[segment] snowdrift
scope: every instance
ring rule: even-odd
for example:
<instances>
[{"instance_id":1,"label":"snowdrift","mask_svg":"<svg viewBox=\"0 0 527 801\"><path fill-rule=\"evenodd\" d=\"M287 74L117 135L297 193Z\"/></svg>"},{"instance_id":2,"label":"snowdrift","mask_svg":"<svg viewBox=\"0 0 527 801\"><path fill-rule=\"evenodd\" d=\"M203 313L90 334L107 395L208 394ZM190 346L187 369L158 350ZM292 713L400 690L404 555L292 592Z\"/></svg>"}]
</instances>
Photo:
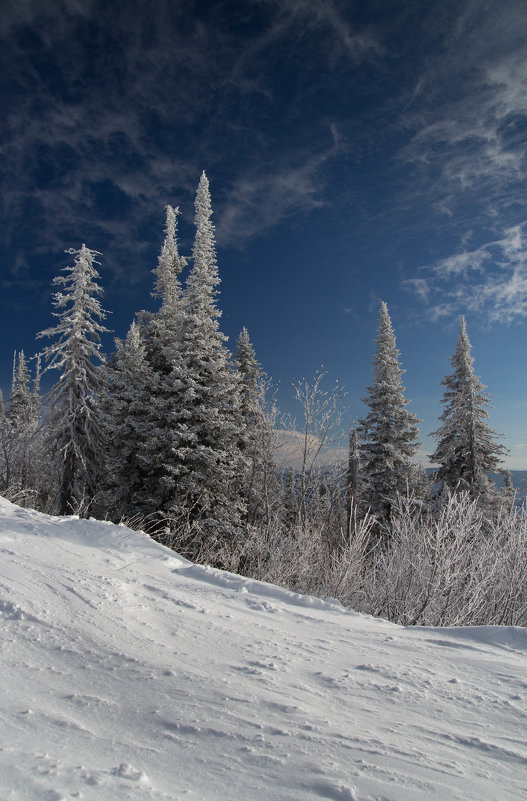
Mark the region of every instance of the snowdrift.
<instances>
[{"instance_id":1,"label":"snowdrift","mask_svg":"<svg viewBox=\"0 0 527 801\"><path fill-rule=\"evenodd\" d=\"M527 798L527 633L524 629L486 627L479 629L407 629L346 611L336 602L318 600L188 562L140 533L102 522L50 517L1 501L0 506L0 608L1 648L0 797L3 801L117 801L121 799L221 801L396 801L520 799Z\"/></svg>"}]
</instances>

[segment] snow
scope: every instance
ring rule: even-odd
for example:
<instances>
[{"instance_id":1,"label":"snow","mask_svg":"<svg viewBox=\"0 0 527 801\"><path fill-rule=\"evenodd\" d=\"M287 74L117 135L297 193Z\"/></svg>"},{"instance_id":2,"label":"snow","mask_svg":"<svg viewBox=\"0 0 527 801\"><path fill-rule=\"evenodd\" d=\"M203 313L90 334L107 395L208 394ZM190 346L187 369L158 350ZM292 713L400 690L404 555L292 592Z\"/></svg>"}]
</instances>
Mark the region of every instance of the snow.
<instances>
[{"instance_id":1,"label":"snow","mask_svg":"<svg viewBox=\"0 0 527 801\"><path fill-rule=\"evenodd\" d=\"M527 797L527 632L520 628L403 629L385 621L348 612L336 602L300 596L282 589L188 562L140 533L102 522L51 517L1 501L0 506L0 622L2 650L0 669L0 800L13 801L225 800L242 801L426 801L430 799L523 799Z\"/></svg>"}]
</instances>

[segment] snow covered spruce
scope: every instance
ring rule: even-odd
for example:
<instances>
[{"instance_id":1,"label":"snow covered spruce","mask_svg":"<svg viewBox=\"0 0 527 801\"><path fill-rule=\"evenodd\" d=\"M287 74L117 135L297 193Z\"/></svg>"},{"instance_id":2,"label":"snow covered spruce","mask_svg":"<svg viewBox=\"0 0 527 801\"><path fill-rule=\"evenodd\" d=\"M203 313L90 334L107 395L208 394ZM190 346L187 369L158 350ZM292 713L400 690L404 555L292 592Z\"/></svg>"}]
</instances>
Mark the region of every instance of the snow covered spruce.
<instances>
[{"instance_id":1,"label":"snow covered spruce","mask_svg":"<svg viewBox=\"0 0 527 801\"><path fill-rule=\"evenodd\" d=\"M74 256L74 264L63 269L66 274L57 276L53 282L62 287L54 296L54 304L57 309L58 325L41 332L38 336L56 338L44 351L48 368L60 371L60 376L50 393L50 411L47 435L51 451L55 453L60 474L60 514L68 513L83 500L94 497L101 475L102 430L97 399L102 389L102 373L98 366L104 359L100 351L100 335L108 330L99 322L107 316L98 299L103 292L97 282L99 275L95 267L99 253L88 248L83 244L80 250L71 249L66 252Z\"/></svg>"},{"instance_id":2,"label":"snow covered spruce","mask_svg":"<svg viewBox=\"0 0 527 801\"><path fill-rule=\"evenodd\" d=\"M377 348L374 359L374 383L368 389L368 395L365 401L370 410L366 418L359 423L359 430L362 441L359 453L363 463L364 491L363 498L381 522L389 521L398 498L413 493L415 489L417 471L411 460L418 450L418 418L407 409L408 402L405 397L401 378L404 371L400 365L395 336L386 303L381 304L377 340Z\"/></svg>"},{"instance_id":3,"label":"snow covered spruce","mask_svg":"<svg viewBox=\"0 0 527 801\"><path fill-rule=\"evenodd\" d=\"M486 422L490 397L485 392L485 387L474 373L470 342L467 334L465 321L462 317L456 350L450 362L455 371L444 379L445 392L442 401L445 407L440 419L442 424L434 434L438 439L436 450L429 458L440 466L434 478L446 487L455 490L465 489L474 497L480 498L495 494L495 488L488 474L498 469L506 449L496 441L497 435Z\"/></svg>"}]
</instances>

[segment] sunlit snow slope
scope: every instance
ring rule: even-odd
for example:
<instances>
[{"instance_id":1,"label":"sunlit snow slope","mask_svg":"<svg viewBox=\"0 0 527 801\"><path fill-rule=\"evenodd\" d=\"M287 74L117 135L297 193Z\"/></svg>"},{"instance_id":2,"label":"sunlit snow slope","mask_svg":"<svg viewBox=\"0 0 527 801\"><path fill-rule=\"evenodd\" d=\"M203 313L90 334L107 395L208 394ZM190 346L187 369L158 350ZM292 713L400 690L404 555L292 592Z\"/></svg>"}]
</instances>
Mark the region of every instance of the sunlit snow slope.
<instances>
[{"instance_id":1,"label":"sunlit snow slope","mask_svg":"<svg viewBox=\"0 0 527 801\"><path fill-rule=\"evenodd\" d=\"M45 516L0 501L0 626L1 630L0 797L2 801L169 799L264 801L308 801L312 799L405 801L435 799L527 799L527 632L522 629L406 629L346 611L336 603L323 602L215 570L193 566L140 533L100 522Z\"/></svg>"}]
</instances>

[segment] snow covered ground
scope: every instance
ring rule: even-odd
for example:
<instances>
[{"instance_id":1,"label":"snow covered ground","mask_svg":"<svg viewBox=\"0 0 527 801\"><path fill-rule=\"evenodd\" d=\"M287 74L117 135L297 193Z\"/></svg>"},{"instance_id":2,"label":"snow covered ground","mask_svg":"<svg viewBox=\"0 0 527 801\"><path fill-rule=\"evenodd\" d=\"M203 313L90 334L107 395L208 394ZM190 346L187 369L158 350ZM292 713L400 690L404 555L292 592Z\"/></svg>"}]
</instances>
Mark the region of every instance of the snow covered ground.
<instances>
[{"instance_id":1,"label":"snow covered ground","mask_svg":"<svg viewBox=\"0 0 527 801\"><path fill-rule=\"evenodd\" d=\"M334 801L463 799L502 801L527 798L527 632L523 628L403 629L389 623L345 611L340 605L294 594L281 589L189 563L142 534L101 522L44 516L0 500L0 797L1 801L144 800Z\"/></svg>"}]
</instances>

